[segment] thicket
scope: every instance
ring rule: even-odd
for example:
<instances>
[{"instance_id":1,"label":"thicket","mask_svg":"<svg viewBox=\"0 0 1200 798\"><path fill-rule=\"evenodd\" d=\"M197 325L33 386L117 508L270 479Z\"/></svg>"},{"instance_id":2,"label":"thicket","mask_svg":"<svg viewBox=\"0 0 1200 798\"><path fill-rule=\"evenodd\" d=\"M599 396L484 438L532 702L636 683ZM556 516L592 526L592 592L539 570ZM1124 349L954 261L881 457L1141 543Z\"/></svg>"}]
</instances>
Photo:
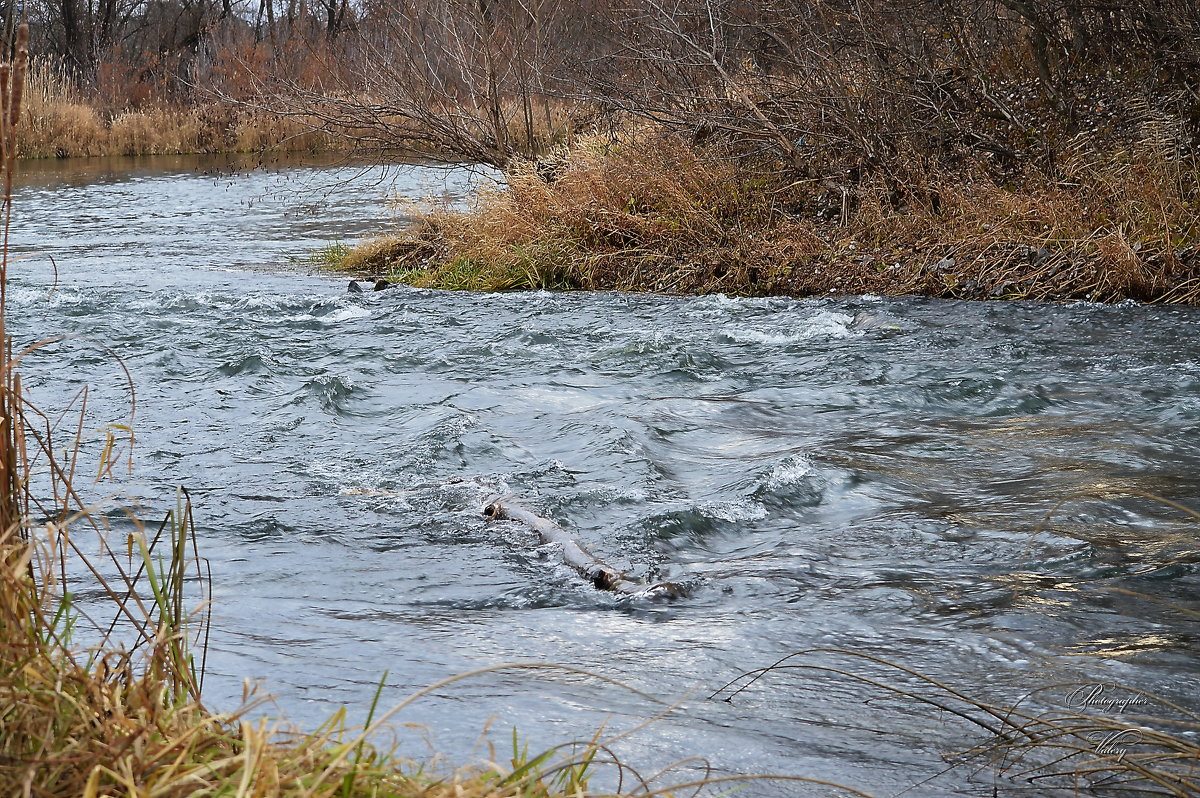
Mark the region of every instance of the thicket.
<instances>
[{"instance_id":1,"label":"thicket","mask_svg":"<svg viewBox=\"0 0 1200 798\"><path fill-rule=\"evenodd\" d=\"M358 92L322 93L287 80L263 86L274 111L308 115L334 136L376 131L379 142L408 137L435 151L504 168L508 190L487 196L473 214L434 213L398 241L375 242L346 261L348 269L374 265L418 284L478 288L541 286L756 293L913 292L946 296L1195 302L1200 295L1198 246L1200 116L1200 7L1184 1L1153 5L963 0L864 3L791 1L760 3L640 0L572 6L438 0L378 19L360 40L366 58Z\"/></svg>"},{"instance_id":2,"label":"thicket","mask_svg":"<svg viewBox=\"0 0 1200 798\"><path fill-rule=\"evenodd\" d=\"M1099 5L1072 0L766 0L592 0L572 4L535 0L321 0L197 1L187 2L43 0L24 6L32 26L34 58L49 59L109 117L156 103L202 104L214 99L295 116L328 133L347 135L367 147L394 147L415 134L442 154L508 166L515 157L536 155L581 129L597 133L632 116L692 137L697 144L729 142L741 157L773 157L800 173L856 178L881 171L897 180L896 193L933 163L958 169L985 167L999 174L1035 166L1050 177L1082 147L1111 148L1150 138L1194 157L1200 126L1200 8L1188 0L1141 4L1119 0Z\"/></svg>"},{"instance_id":3,"label":"thicket","mask_svg":"<svg viewBox=\"0 0 1200 798\"><path fill-rule=\"evenodd\" d=\"M1071 0L766 0L591 0L577 4L539 0L325 0L84 3L62 0L28 6L43 71L91 110L66 112L43 91L24 151L43 154L240 149L282 142L304 149L334 147L388 157L397 150L500 167L509 190L488 196L475 214L433 213L398 241L375 242L349 259L421 284L487 288L538 286L758 293L913 292L946 296L1194 302L1200 297L1200 5L1186 0L1149 4Z\"/></svg>"}]
</instances>

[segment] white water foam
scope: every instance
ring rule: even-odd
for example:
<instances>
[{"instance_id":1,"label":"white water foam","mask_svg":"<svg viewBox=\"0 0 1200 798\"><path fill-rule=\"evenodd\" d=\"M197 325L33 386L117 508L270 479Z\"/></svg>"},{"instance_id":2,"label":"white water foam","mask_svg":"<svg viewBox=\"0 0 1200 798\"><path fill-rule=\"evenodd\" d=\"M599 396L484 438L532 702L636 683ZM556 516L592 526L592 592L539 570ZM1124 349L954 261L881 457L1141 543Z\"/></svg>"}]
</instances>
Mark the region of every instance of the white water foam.
<instances>
[{"instance_id":1,"label":"white water foam","mask_svg":"<svg viewBox=\"0 0 1200 798\"><path fill-rule=\"evenodd\" d=\"M747 298L732 297L719 293L699 297L689 300L685 311L688 316L695 317L709 317L717 315L727 316L745 307L747 303L755 300Z\"/></svg>"},{"instance_id":2,"label":"white water foam","mask_svg":"<svg viewBox=\"0 0 1200 798\"><path fill-rule=\"evenodd\" d=\"M579 496L597 500L604 504L644 502L648 501L652 498L647 491L639 487L619 487L612 485L603 485L581 491Z\"/></svg>"},{"instance_id":3,"label":"white water foam","mask_svg":"<svg viewBox=\"0 0 1200 798\"><path fill-rule=\"evenodd\" d=\"M754 521L764 519L767 515L767 510L759 503L746 500L729 502L715 502L698 505L696 509L703 515L709 518L729 522Z\"/></svg>"},{"instance_id":4,"label":"white water foam","mask_svg":"<svg viewBox=\"0 0 1200 798\"><path fill-rule=\"evenodd\" d=\"M307 313L296 314L283 317L284 321L298 322L313 321L328 324L334 324L348 320L371 317L371 312L369 308L358 305L347 305L323 314Z\"/></svg>"},{"instance_id":5,"label":"white water foam","mask_svg":"<svg viewBox=\"0 0 1200 798\"><path fill-rule=\"evenodd\" d=\"M71 307L83 304L91 298L81 290L73 287L61 287L52 289L47 287L16 287L9 285L7 300L11 306L18 307L34 306L53 307Z\"/></svg>"},{"instance_id":6,"label":"white water foam","mask_svg":"<svg viewBox=\"0 0 1200 798\"><path fill-rule=\"evenodd\" d=\"M771 491L801 482L814 472L814 466L806 455L797 455L789 457L777 464L769 471L761 476L759 480L760 489Z\"/></svg>"},{"instance_id":7,"label":"white water foam","mask_svg":"<svg viewBox=\"0 0 1200 798\"><path fill-rule=\"evenodd\" d=\"M852 316L840 312L822 311L809 320L805 332L806 337L812 337L825 336L833 338L846 338L853 334L851 327L854 321Z\"/></svg>"},{"instance_id":8,"label":"white water foam","mask_svg":"<svg viewBox=\"0 0 1200 798\"><path fill-rule=\"evenodd\" d=\"M317 295L270 294L232 295L226 292L201 292L196 298L206 298L208 304L218 307L228 306L236 309L255 310L276 310L305 303L325 301L326 297Z\"/></svg>"},{"instance_id":9,"label":"white water foam","mask_svg":"<svg viewBox=\"0 0 1200 798\"><path fill-rule=\"evenodd\" d=\"M622 351L643 354L668 351L677 346L681 343L681 339L676 335L660 328L618 328L607 331L616 339L613 343L619 347L618 351Z\"/></svg>"},{"instance_id":10,"label":"white water foam","mask_svg":"<svg viewBox=\"0 0 1200 798\"><path fill-rule=\"evenodd\" d=\"M828 338L839 339L851 337L857 333L852 328L855 318L845 313L830 311L820 311L812 317L796 320L793 324L750 328L742 326L726 326L721 333L734 342L739 343L774 345L789 345L816 338Z\"/></svg>"},{"instance_id":11,"label":"white water foam","mask_svg":"<svg viewBox=\"0 0 1200 798\"><path fill-rule=\"evenodd\" d=\"M338 309L324 316L319 317L323 322L334 323L354 319L367 318L371 316L371 312L369 308L358 305L350 305Z\"/></svg>"},{"instance_id":12,"label":"white water foam","mask_svg":"<svg viewBox=\"0 0 1200 798\"><path fill-rule=\"evenodd\" d=\"M774 332L748 328L727 327L721 331L731 341L737 343L743 343L773 345L786 345L796 343L806 337L792 333L780 331Z\"/></svg>"}]
</instances>

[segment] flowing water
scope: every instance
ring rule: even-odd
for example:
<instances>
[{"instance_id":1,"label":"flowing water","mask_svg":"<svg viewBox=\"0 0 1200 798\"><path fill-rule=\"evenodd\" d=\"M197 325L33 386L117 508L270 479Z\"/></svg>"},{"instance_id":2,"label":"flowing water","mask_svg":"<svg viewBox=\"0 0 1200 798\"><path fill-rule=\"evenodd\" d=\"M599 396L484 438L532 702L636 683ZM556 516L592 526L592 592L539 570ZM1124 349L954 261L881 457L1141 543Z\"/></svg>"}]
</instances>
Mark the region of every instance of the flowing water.
<instances>
[{"instance_id":1,"label":"flowing water","mask_svg":"<svg viewBox=\"0 0 1200 798\"><path fill-rule=\"evenodd\" d=\"M1199 557L1196 522L1148 493L1200 509L1200 310L1188 308L980 303L862 297L795 300L531 293L489 295L411 290L348 294L344 282L288 260L331 242L358 238L394 222L389 196L462 201L475 177L411 165L384 170L331 165L242 170L217 159L28 164L16 197L10 305L18 344L69 334L26 358L22 370L39 405L58 410L88 384L90 448L129 419L128 371L136 390L134 470L94 489L143 503L146 518L161 517L183 484L194 498L202 552L213 564L213 619L205 690L212 707L236 707L244 679L262 680L276 702L263 710L311 727L344 703L360 723L385 672L381 706L456 673L509 662L556 662L617 680L678 707L614 747L628 764L652 770L687 756L705 757L718 773L783 772L839 781L881 795L987 794L995 773L977 761L952 769L943 757L987 738L950 715L819 667L900 678L841 653L815 652L728 701L707 698L729 679L802 649L838 649L891 659L944 680L969 698L1066 710L1079 703L1064 683L1147 690L1200 710L1196 616ZM662 711L657 703L594 677L562 670L493 672L438 689L395 716L402 751L422 759L435 749L456 763L504 753L513 726L531 748L627 730ZM619 599L588 587L521 526L483 522L483 503L506 494L569 528L597 555L639 576L683 583L690 595L675 602ZM749 794L828 794L758 782Z\"/></svg>"}]
</instances>

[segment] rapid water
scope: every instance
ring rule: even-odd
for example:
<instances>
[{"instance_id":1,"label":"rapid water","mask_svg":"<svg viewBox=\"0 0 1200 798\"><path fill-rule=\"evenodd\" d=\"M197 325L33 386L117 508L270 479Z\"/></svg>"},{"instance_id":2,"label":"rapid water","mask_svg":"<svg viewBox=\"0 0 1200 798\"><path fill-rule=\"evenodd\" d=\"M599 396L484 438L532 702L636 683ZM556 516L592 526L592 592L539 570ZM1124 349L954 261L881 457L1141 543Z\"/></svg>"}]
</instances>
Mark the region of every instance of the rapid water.
<instances>
[{"instance_id":1,"label":"rapid water","mask_svg":"<svg viewBox=\"0 0 1200 798\"><path fill-rule=\"evenodd\" d=\"M136 388L134 470L90 490L142 503L145 518L161 518L181 484L194 496L202 554L212 562L214 606L205 693L214 708L235 708L245 679L260 680L276 701L262 710L311 728L343 703L360 723L383 674L382 707L452 674L509 662L551 662L595 672L679 706L613 748L646 775L683 757L705 757L717 773L777 772L834 780L879 795L985 794L999 776L979 760L954 768L943 757L987 738L953 716L822 669L777 671L728 703L707 697L729 680L800 649L829 648L888 658L942 679L974 700L1070 710L1072 683L1151 691L1200 711L1200 656L1196 617L1200 554L1196 522L1147 493L1200 509L1200 309L858 298L792 300L532 293L487 295L404 289L349 295L344 281L288 260L334 241L357 239L394 222L389 196L463 201L475 176L411 165L384 170L332 165L242 170L217 159L28 164L15 200L9 324L19 346L50 336L72 335L27 357L22 372L38 404L55 412L89 384L88 446L98 448L106 424L127 424L131 403L122 363ZM588 675L548 670L494 672L436 690L395 717L401 750L420 759L438 750L453 764L506 755L513 726L532 749L633 728L664 707ZM485 501L505 494L572 529L598 556L641 576L685 583L691 595L673 602L622 601L588 587L518 525L483 523ZM899 678L847 656L818 652L798 662ZM746 794L830 794L820 788L758 782Z\"/></svg>"}]
</instances>

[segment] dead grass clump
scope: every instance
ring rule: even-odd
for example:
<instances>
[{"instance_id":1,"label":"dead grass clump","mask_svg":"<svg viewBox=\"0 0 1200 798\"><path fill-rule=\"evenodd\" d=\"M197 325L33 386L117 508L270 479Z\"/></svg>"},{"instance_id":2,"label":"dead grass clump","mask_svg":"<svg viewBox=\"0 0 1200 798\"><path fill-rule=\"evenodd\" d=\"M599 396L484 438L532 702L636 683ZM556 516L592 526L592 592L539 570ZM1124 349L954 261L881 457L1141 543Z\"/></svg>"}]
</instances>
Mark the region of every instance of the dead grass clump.
<instances>
[{"instance_id":1,"label":"dead grass clump","mask_svg":"<svg viewBox=\"0 0 1200 798\"><path fill-rule=\"evenodd\" d=\"M200 121L196 114L182 110L159 108L126 112L113 119L109 126L106 153L117 155L154 155L198 152L200 148Z\"/></svg>"},{"instance_id":2,"label":"dead grass clump","mask_svg":"<svg viewBox=\"0 0 1200 798\"><path fill-rule=\"evenodd\" d=\"M101 118L93 108L79 104L55 103L43 105L38 112L29 114L28 124L23 127L17 141L18 148L23 157L37 158L52 157L83 157L103 154L106 150L107 130Z\"/></svg>"},{"instance_id":3,"label":"dead grass clump","mask_svg":"<svg viewBox=\"0 0 1200 798\"><path fill-rule=\"evenodd\" d=\"M86 103L75 87L75 80L70 70L57 61L39 58L31 63L27 79L23 112L25 118L16 131L16 147L22 157L65 157L97 155L103 153L106 134L105 125L98 111Z\"/></svg>"},{"instance_id":4,"label":"dead grass clump","mask_svg":"<svg viewBox=\"0 0 1200 798\"><path fill-rule=\"evenodd\" d=\"M421 286L470 289L563 288L804 295L838 293L920 294L955 298L1175 302L1200 302L1200 227L1196 168L1146 150L1078 163L1057 183L1034 173L1004 185L983 170L950 172L912 167L906 182L882 175L840 179L790 179L784 166L695 146L681 138L643 133L626 141L582 140L576 148L511 168L506 186L481 192L471 212L424 211L415 227L387 244L374 243L361 255L352 252L344 265L352 270L392 269L395 278Z\"/></svg>"},{"instance_id":5,"label":"dead grass clump","mask_svg":"<svg viewBox=\"0 0 1200 798\"><path fill-rule=\"evenodd\" d=\"M332 139L309 120L273 115L265 112L250 111L241 113L232 127L229 136L233 151L248 152L271 149L298 152L319 152L337 148Z\"/></svg>"},{"instance_id":6,"label":"dead grass clump","mask_svg":"<svg viewBox=\"0 0 1200 798\"><path fill-rule=\"evenodd\" d=\"M17 150L21 158L80 157L107 155L142 155L240 151L244 152L272 149L313 152L334 149L338 146L330 136L315 130L311 120L278 117L223 102L178 104L163 100L149 100L112 112L104 111L104 102L77 89L78 82L70 70L55 60L41 59L32 63L26 84L23 124L17 130Z\"/></svg>"},{"instance_id":7,"label":"dead grass clump","mask_svg":"<svg viewBox=\"0 0 1200 798\"><path fill-rule=\"evenodd\" d=\"M357 274L381 276L391 271L410 270L419 269L437 255L437 251L433 243L427 239L414 236L410 238L386 238L370 239L343 253L336 265L340 269Z\"/></svg>"},{"instance_id":8,"label":"dead grass clump","mask_svg":"<svg viewBox=\"0 0 1200 798\"><path fill-rule=\"evenodd\" d=\"M37 104L27 111L26 124L22 126L17 143L21 157L81 157L105 155L153 155L207 152L249 152L270 149L289 151L319 152L335 148L334 142L327 136L296 122L256 116L217 104L182 107L168 106L151 106L125 111L106 121L91 103L52 100Z\"/></svg>"},{"instance_id":9,"label":"dead grass clump","mask_svg":"<svg viewBox=\"0 0 1200 798\"><path fill-rule=\"evenodd\" d=\"M411 251L421 252L420 262L389 263L400 279L420 285L491 290L510 288L572 288L693 292L738 291L763 279L769 255L794 257L817 251L817 237L799 234L785 242L756 235L772 217L766 181L739 168L733 159L703 158L675 137L619 143L588 140L575 150L513 167L503 188L482 191L473 212L428 211L413 230L399 237Z\"/></svg>"},{"instance_id":10,"label":"dead grass clump","mask_svg":"<svg viewBox=\"0 0 1200 798\"><path fill-rule=\"evenodd\" d=\"M970 299L997 298L1013 299L1172 302L1199 303L1196 246L1200 244L1195 165L1166 160L1151 152L1132 153L1124 151L1079 167L1055 182L1030 174L1014 185L999 185L984 175L964 180L962 175L931 174L916 200L897 202L895 193L880 185L860 191L845 229L854 235L861 254L897 275L905 292Z\"/></svg>"}]
</instances>

